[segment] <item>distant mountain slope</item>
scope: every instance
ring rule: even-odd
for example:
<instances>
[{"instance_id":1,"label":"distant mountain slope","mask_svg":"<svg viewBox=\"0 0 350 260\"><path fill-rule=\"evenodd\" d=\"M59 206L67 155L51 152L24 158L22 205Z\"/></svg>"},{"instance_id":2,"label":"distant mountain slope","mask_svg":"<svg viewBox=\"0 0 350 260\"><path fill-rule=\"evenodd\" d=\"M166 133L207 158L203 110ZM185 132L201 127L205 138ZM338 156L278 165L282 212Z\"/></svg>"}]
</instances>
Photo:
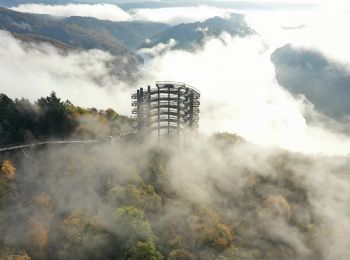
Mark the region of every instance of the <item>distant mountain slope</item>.
<instances>
[{"instance_id":1,"label":"distant mountain slope","mask_svg":"<svg viewBox=\"0 0 350 260\"><path fill-rule=\"evenodd\" d=\"M243 15L237 14L233 14L228 18L214 17L202 22L188 23L180 24L176 26L172 27L157 35L153 37L146 43L142 45L142 48L150 48L155 46L161 43L167 43L173 38L176 42L174 48L181 49L191 49L200 45L201 45L206 37L217 37L224 32L226 32L231 35L234 36L244 37L255 33L246 23Z\"/></svg>"},{"instance_id":2,"label":"distant mountain slope","mask_svg":"<svg viewBox=\"0 0 350 260\"><path fill-rule=\"evenodd\" d=\"M85 29L89 31L93 31L111 35L122 43L129 48L133 50L137 49L145 40L145 39L162 32L171 27L170 26L162 23L146 22L118 22L104 21L89 17L70 17L63 20L66 26L78 26Z\"/></svg>"},{"instance_id":3,"label":"distant mountain slope","mask_svg":"<svg viewBox=\"0 0 350 260\"><path fill-rule=\"evenodd\" d=\"M140 61L143 60L131 51L135 49L143 43L145 39L168 28L168 26L164 24L148 22L119 22L103 21L88 17L78 17L58 18L45 15L30 14L18 12L3 8L0 8L0 29L6 30L16 34L27 35L49 38L76 48L92 49L95 48L111 52L112 54L126 56Z\"/></svg>"},{"instance_id":4,"label":"distant mountain slope","mask_svg":"<svg viewBox=\"0 0 350 260\"><path fill-rule=\"evenodd\" d=\"M287 89L293 94L303 94L308 100L314 104L317 109L327 115L336 119L340 119L346 116L350 116L350 72L343 66L328 59L321 53L312 50L295 48L291 45L287 45L278 49L272 54L271 59L276 68L276 73L279 84Z\"/></svg>"},{"instance_id":5,"label":"distant mountain slope","mask_svg":"<svg viewBox=\"0 0 350 260\"><path fill-rule=\"evenodd\" d=\"M57 40L41 36L35 35L26 34L22 34L12 33L12 34L15 38L20 40L25 44L35 44L46 43L51 45L55 47L60 50L65 51L73 50L75 48L71 46Z\"/></svg>"}]
</instances>

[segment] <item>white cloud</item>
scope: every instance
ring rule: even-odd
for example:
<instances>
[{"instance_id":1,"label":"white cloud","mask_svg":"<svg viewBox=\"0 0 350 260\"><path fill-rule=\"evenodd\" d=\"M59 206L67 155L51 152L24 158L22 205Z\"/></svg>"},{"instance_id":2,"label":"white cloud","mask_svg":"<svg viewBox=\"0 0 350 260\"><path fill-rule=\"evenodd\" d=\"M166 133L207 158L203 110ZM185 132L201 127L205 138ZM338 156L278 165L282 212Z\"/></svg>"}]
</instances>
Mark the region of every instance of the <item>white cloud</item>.
<instances>
[{"instance_id":1,"label":"white cloud","mask_svg":"<svg viewBox=\"0 0 350 260\"><path fill-rule=\"evenodd\" d=\"M295 151L332 154L345 154L350 152L350 138L327 128L308 125L305 120L302 113L304 109L303 100L296 100L276 83L274 66L270 61L270 55L274 48L269 48L260 36L242 39L232 39L226 35L226 43L219 40L210 40L206 45L203 50L193 53L182 51L169 51L162 56L156 58L148 64L146 69L151 76L145 79L144 85L153 80L169 80L185 82L200 89L202 94L201 101L200 130L203 134L218 131L227 131L236 133L255 143L266 145L274 145Z\"/></svg>"},{"instance_id":2,"label":"white cloud","mask_svg":"<svg viewBox=\"0 0 350 260\"><path fill-rule=\"evenodd\" d=\"M108 4L96 4L92 5L86 4L78 4L56 5L32 4L22 4L16 7L12 7L11 9L16 11L32 13L45 14L62 17L79 16L93 17L101 20L122 21L126 21L131 19L130 15L124 11L116 5Z\"/></svg>"},{"instance_id":3,"label":"white cloud","mask_svg":"<svg viewBox=\"0 0 350 260\"><path fill-rule=\"evenodd\" d=\"M168 8L146 9L135 9L130 12L134 20L142 20L158 22L166 23L171 24L187 23L199 21L203 21L215 16L223 17L227 17L230 13L234 11L233 9L225 9L213 7L203 5L196 7L180 7Z\"/></svg>"},{"instance_id":4,"label":"white cloud","mask_svg":"<svg viewBox=\"0 0 350 260\"><path fill-rule=\"evenodd\" d=\"M33 101L40 97L49 95L51 91L55 91L59 97L70 100L75 104L87 107L107 108L112 107L123 113L128 114L130 110L129 105L129 90L115 78L107 64L114 59L110 54L97 50L75 52L71 52L66 55L60 53L54 48L48 45L41 45L34 48L26 48L6 32L0 30L0 91L13 98L27 98Z\"/></svg>"},{"instance_id":5,"label":"white cloud","mask_svg":"<svg viewBox=\"0 0 350 260\"><path fill-rule=\"evenodd\" d=\"M103 20L120 21L124 21L137 20L159 22L171 24L187 23L190 22L203 21L215 16L225 17L230 13L234 11L233 9L224 9L206 6L188 7L161 8L151 9L134 9L127 12L123 10L116 5L108 4L78 4L56 5L32 4L22 4L10 9L21 12L44 14L63 17L76 16L81 16L92 17Z\"/></svg>"},{"instance_id":6,"label":"white cloud","mask_svg":"<svg viewBox=\"0 0 350 260\"><path fill-rule=\"evenodd\" d=\"M151 48L147 48L141 49L138 51L139 56L140 55L146 59L149 57L154 57L160 55L169 50L176 45L176 41L174 39L170 39L168 43L160 43L155 46Z\"/></svg>"},{"instance_id":7,"label":"white cloud","mask_svg":"<svg viewBox=\"0 0 350 260\"><path fill-rule=\"evenodd\" d=\"M247 13L246 19L251 27L264 37L265 41L270 45L277 48L286 44L290 43L296 46L309 48L314 50L318 50L328 56L344 63L349 63L350 61L350 38L346 36L347 29L350 24L350 15L338 13L330 10L321 9L314 11L292 11L288 12L284 11L280 12L263 12ZM296 30L285 30L284 27L300 27Z\"/></svg>"},{"instance_id":8,"label":"white cloud","mask_svg":"<svg viewBox=\"0 0 350 260\"><path fill-rule=\"evenodd\" d=\"M34 4L22 4L16 7L12 7L11 9L16 11L34 13L45 14L64 17L75 16L83 16L92 17L103 20L120 21L140 20L166 23L174 25L174 24L194 22L199 21L203 21L209 18L216 16L224 17L233 12L245 12L244 7L239 10L220 8L213 6L202 5L198 6L163 8L147 8L133 9L128 11L124 11L116 5L110 4L76 4L56 5ZM276 3L284 3L288 4L303 3L319 3L319 8L329 12L341 12L345 13L350 11L350 4L348 1L338 0L313 0L291 1L277 0ZM257 3L261 2L266 3L266 1L251 1L250 3ZM266 8L273 8L273 1ZM298 11L299 12L303 11L301 7ZM285 11L289 11L287 7Z\"/></svg>"}]
</instances>

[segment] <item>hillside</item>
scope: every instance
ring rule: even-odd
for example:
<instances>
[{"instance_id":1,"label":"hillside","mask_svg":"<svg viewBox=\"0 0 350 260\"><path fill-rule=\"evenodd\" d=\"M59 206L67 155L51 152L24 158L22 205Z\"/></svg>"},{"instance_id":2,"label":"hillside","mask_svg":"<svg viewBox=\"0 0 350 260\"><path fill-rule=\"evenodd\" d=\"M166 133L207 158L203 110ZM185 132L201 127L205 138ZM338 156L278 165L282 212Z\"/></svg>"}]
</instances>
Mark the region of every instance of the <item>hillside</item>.
<instances>
[{"instance_id":1,"label":"hillside","mask_svg":"<svg viewBox=\"0 0 350 260\"><path fill-rule=\"evenodd\" d=\"M151 37L154 35L162 32L170 27L166 24L143 21L144 22L120 22L102 21L94 18L88 17L70 17L66 18L64 22L65 26L78 26L88 31L98 32L110 35L132 50L135 50L139 48L147 38Z\"/></svg>"},{"instance_id":2,"label":"hillside","mask_svg":"<svg viewBox=\"0 0 350 260\"><path fill-rule=\"evenodd\" d=\"M316 155L297 154L275 148L261 147L247 142L239 136L227 133L219 133L209 137L201 137L183 142L164 140L154 143L135 142L130 139L117 140L111 143L79 144L34 147L0 153L0 233L0 259L85 259L184 260L238 259L242 260L297 259L319 260L334 259L333 255L345 254L338 259L347 259L345 250L330 242L341 233L338 220L348 217L341 207L347 205L347 197L333 189L340 183L348 184L349 157L331 157ZM31 143L40 138L99 138L120 133L125 126L130 127L131 120L110 109L100 111L77 107L68 101L64 102L53 93L32 104L27 99L13 100L0 93L0 144L25 141ZM331 201L323 192L325 187L336 199ZM323 213L332 211L338 215L328 215ZM324 244L331 245L325 250Z\"/></svg>"},{"instance_id":3,"label":"hillside","mask_svg":"<svg viewBox=\"0 0 350 260\"><path fill-rule=\"evenodd\" d=\"M117 136L124 131L130 131L132 119L118 114L113 109L102 110L98 110L94 108L85 109L74 105L69 101L62 101L53 91L49 96L38 99L34 104L25 99L13 100L8 97L4 94L0 93L0 146L18 143L31 142L40 140L72 138L73 137L82 139L87 138L101 138L113 135Z\"/></svg>"},{"instance_id":4,"label":"hillside","mask_svg":"<svg viewBox=\"0 0 350 260\"><path fill-rule=\"evenodd\" d=\"M346 66L335 62L329 59L319 52L314 50L298 48L291 45L286 45L276 50L272 55L271 59L275 66L276 70L276 77L280 85L285 88L293 94L298 95L304 95L310 102L314 104L316 109L321 112L336 119L340 119L350 114L350 107L348 98L350 95L350 76Z\"/></svg>"},{"instance_id":5,"label":"hillside","mask_svg":"<svg viewBox=\"0 0 350 260\"><path fill-rule=\"evenodd\" d=\"M32 44L36 45L37 44L41 44L45 43L53 46L59 50L66 52L67 51L71 51L75 49L73 46L69 45L54 39L38 35L25 34L21 34L13 33L12 34L15 38L19 40L24 44L26 44L30 46L34 46Z\"/></svg>"},{"instance_id":6,"label":"hillside","mask_svg":"<svg viewBox=\"0 0 350 260\"><path fill-rule=\"evenodd\" d=\"M168 25L149 22L119 22L103 21L88 17L79 17L57 18L45 15L30 14L18 12L3 8L0 8L0 29L9 31L18 35L24 35L32 37L36 37L37 40L41 38L50 39L63 43L74 48L92 49L95 48L107 51L117 56L121 56L126 57L130 60L139 63L143 60L132 51L143 43L145 39L168 28Z\"/></svg>"},{"instance_id":7,"label":"hillside","mask_svg":"<svg viewBox=\"0 0 350 260\"><path fill-rule=\"evenodd\" d=\"M140 62L143 59L133 52L140 48L151 48L160 43L167 43L173 38L176 42L174 48L191 50L193 48L201 46L208 37L219 37L224 31L232 36L245 37L256 33L245 23L243 15L233 14L228 18L213 17L203 22L188 23L171 26L161 23L149 22L120 22L104 21L89 17L77 17L57 18L46 15L30 14L17 12L0 7L0 29L6 30L18 34L32 36L42 37L54 40L75 48L91 49L96 48L108 51L115 55L125 56L132 60Z\"/></svg>"},{"instance_id":8,"label":"hillside","mask_svg":"<svg viewBox=\"0 0 350 260\"><path fill-rule=\"evenodd\" d=\"M225 18L217 17L211 18L203 22L185 23L172 27L158 34L153 37L146 43L142 45L142 48L151 48L161 43L168 43L172 39L176 40L176 45L172 48L181 49L185 49L189 50L197 47L202 45L204 41L207 37L216 37L220 36L224 32L225 32L232 36L243 37L251 35L256 33L245 23L243 15L235 14L231 14L230 18Z\"/></svg>"}]
</instances>

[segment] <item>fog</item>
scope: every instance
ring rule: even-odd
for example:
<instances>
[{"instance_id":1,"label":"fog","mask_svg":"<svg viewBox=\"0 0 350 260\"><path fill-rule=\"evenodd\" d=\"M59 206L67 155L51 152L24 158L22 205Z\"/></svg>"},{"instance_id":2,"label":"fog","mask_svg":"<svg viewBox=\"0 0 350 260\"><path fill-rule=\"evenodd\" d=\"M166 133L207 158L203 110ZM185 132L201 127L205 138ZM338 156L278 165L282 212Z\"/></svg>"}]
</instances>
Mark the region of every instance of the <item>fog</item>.
<instances>
[{"instance_id":1,"label":"fog","mask_svg":"<svg viewBox=\"0 0 350 260\"><path fill-rule=\"evenodd\" d=\"M157 8L153 9L144 8L142 9L133 9L127 12L123 10L116 5L108 4L93 4L95 5L81 4L53 5L34 4L22 4L16 7L11 7L11 9L16 11L41 14L45 14L62 17L77 16L85 16L92 17L103 20L120 21L129 21L136 20L158 22L174 25L175 24L202 21L215 16L225 17L235 10L231 9L226 9L211 7L204 5L189 7Z\"/></svg>"},{"instance_id":2,"label":"fog","mask_svg":"<svg viewBox=\"0 0 350 260\"><path fill-rule=\"evenodd\" d=\"M141 20L157 22L161 22L169 24L174 25L182 23L187 23L200 21L204 21L214 16L227 17L231 13L236 11L232 9L226 9L207 6L203 5L196 7L180 7L170 8L148 9L135 9L130 11L130 12L134 20Z\"/></svg>"},{"instance_id":3,"label":"fog","mask_svg":"<svg viewBox=\"0 0 350 260\"><path fill-rule=\"evenodd\" d=\"M71 51L64 53L47 44L35 45L37 44L24 44L12 37L9 33L0 30L0 80L2 83L0 87L0 91L12 98L19 98L23 97L33 101L42 96L47 96L52 90L65 100L67 99L80 106L101 108L117 108L120 113L128 114L130 112L129 103L130 94L128 86L120 81L114 73L114 68L113 63L115 58L110 54L99 50L83 51Z\"/></svg>"},{"instance_id":4,"label":"fog","mask_svg":"<svg viewBox=\"0 0 350 260\"><path fill-rule=\"evenodd\" d=\"M347 173L349 169L349 157L309 156L258 146L243 142L232 143L224 139L197 138L188 143L138 144L118 142L113 145L95 145L91 147L48 147L14 155L17 170L16 184L20 193L15 197L18 201L24 196L30 197L22 207L7 207L0 215L11 220L2 228L5 234L2 238L6 245L19 245L28 249L32 257L41 258L48 254L58 259L73 257L80 260L89 257L105 259L114 247L120 247L124 242L115 243L114 236L121 241L126 241L145 232L145 226L134 227L118 218L117 210L127 205L143 209L155 235L160 238L159 245L164 248L169 239L166 234L175 228L175 233L170 233L183 239L182 247L204 260L216 256L210 244L200 242L207 229L215 228L217 224L232 226L235 236L229 240L235 250L220 251L223 258L253 259L260 254L262 259L274 257L281 259L347 259L350 255L348 240L350 223L348 206L350 181ZM141 193L145 184L155 186L157 194ZM197 228L203 220L203 227ZM55 247L54 251L46 250Z\"/></svg>"},{"instance_id":5,"label":"fog","mask_svg":"<svg viewBox=\"0 0 350 260\"><path fill-rule=\"evenodd\" d=\"M274 67L270 61L271 51L275 50L265 43L259 36L241 39L236 39L223 35L224 43L220 40L209 40L203 49L193 53L182 51L169 51L153 60L147 65L146 70L151 72L148 81L159 80L174 80L183 81L198 88L201 92L201 108L200 129L201 133L211 133L217 131L225 131L237 133L252 142L267 145L273 145L296 151L333 154L347 154L349 150L349 137L323 126L318 128L316 121L313 125L307 124L303 113L310 109L317 114L302 97L293 97L276 83ZM308 114L312 114L309 110Z\"/></svg>"},{"instance_id":6,"label":"fog","mask_svg":"<svg viewBox=\"0 0 350 260\"><path fill-rule=\"evenodd\" d=\"M85 16L92 17L103 20L120 21L126 21L131 19L131 16L126 12L119 8L118 6L110 4L96 4L92 5L86 4L78 4L56 5L30 4L22 4L16 7L12 7L11 9L16 11L23 12L43 14L62 17L79 16Z\"/></svg>"}]
</instances>

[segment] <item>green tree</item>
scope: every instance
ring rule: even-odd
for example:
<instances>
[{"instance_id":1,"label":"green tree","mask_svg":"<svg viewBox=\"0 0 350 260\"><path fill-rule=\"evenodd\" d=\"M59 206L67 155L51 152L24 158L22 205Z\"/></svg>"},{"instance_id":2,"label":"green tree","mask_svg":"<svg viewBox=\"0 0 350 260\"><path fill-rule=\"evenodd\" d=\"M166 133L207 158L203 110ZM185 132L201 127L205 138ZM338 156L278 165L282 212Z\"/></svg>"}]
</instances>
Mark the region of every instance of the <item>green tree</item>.
<instances>
[{"instance_id":1,"label":"green tree","mask_svg":"<svg viewBox=\"0 0 350 260\"><path fill-rule=\"evenodd\" d=\"M155 213L160 210L161 206L161 198L155 191L153 185L146 185L142 183L141 185L130 184L126 187L117 186L108 191L108 198L110 202L116 205L131 206L144 210L146 214L151 213Z\"/></svg>"},{"instance_id":2,"label":"green tree","mask_svg":"<svg viewBox=\"0 0 350 260\"><path fill-rule=\"evenodd\" d=\"M117 224L117 233L120 241L123 241L123 246L129 248L135 245L139 241L145 241L151 238L153 234L149 222L145 219L143 211L134 207L130 206L127 206L119 208L115 211L114 217Z\"/></svg>"},{"instance_id":3,"label":"green tree","mask_svg":"<svg viewBox=\"0 0 350 260\"><path fill-rule=\"evenodd\" d=\"M132 260L161 260L165 258L162 255L159 251L157 251L154 241L150 239L144 242L140 241L137 242L137 243L130 251L128 256L127 259Z\"/></svg>"},{"instance_id":4,"label":"green tree","mask_svg":"<svg viewBox=\"0 0 350 260\"><path fill-rule=\"evenodd\" d=\"M18 117L16 109L15 104L12 99L11 99L4 94L0 94L0 144L2 144L11 143L15 136L17 132L16 126L16 122Z\"/></svg>"},{"instance_id":5,"label":"green tree","mask_svg":"<svg viewBox=\"0 0 350 260\"><path fill-rule=\"evenodd\" d=\"M52 92L48 97L44 98L40 98L37 102L39 109L40 114L39 115L39 126L41 133L44 137L65 137L71 133L75 129L76 123L72 117L67 113L65 103L61 101L61 99L57 97L55 92Z\"/></svg>"}]
</instances>

